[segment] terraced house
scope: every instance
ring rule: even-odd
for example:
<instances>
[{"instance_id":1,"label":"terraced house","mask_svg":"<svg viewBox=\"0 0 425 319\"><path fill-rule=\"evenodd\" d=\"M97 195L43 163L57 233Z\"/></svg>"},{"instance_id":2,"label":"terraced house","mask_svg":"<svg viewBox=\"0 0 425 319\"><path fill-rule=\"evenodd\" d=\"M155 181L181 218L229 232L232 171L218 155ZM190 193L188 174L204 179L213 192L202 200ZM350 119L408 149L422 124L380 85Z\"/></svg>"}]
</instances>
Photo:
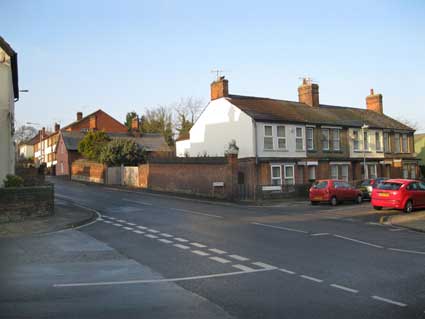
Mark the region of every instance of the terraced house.
<instances>
[{"instance_id":1,"label":"terraced house","mask_svg":"<svg viewBox=\"0 0 425 319\"><path fill-rule=\"evenodd\" d=\"M415 178L418 174L418 168L414 150L413 129L384 114L382 95L371 92L366 98L366 107L360 108L319 104L319 86L306 78L298 88L299 101L291 101L229 94L228 80L221 77L211 84L211 101L194 125L186 139L179 139L176 144L177 156L223 156L229 141L234 140L239 148L239 183L253 186L265 186L304 184L317 179L334 178L353 181L375 176Z\"/></svg>"}]
</instances>

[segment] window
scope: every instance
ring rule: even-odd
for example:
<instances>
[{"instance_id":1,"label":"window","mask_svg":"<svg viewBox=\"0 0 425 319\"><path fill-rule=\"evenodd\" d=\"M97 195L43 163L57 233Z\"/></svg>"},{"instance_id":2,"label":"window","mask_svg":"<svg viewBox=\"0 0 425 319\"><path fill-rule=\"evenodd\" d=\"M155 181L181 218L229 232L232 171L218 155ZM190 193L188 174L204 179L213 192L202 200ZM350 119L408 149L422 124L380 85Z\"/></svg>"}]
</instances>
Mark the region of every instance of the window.
<instances>
[{"instance_id":1,"label":"window","mask_svg":"<svg viewBox=\"0 0 425 319\"><path fill-rule=\"evenodd\" d=\"M359 151L359 131L355 130L354 132L353 130L353 145L354 151Z\"/></svg>"},{"instance_id":2,"label":"window","mask_svg":"<svg viewBox=\"0 0 425 319\"><path fill-rule=\"evenodd\" d=\"M281 170L281 166L279 165L274 165L272 166L271 167L271 181L272 185L281 185L282 183Z\"/></svg>"},{"instance_id":3,"label":"window","mask_svg":"<svg viewBox=\"0 0 425 319\"><path fill-rule=\"evenodd\" d=\"M298 151L302 151L304 148L304 142L303 129L301 127L297 127L296 130L296 150Z\"/></svg>"},{"instance_id":4,"label":"window","mask_svg":"<svg viewBox=\"0 0 425 319\"><path fill-rule=\"evenodd\" d=\"M340 130L338 129L333 129L333 146L333 150L335 151L339 151L340 149Z\"/></svg>"},{"instance_id":5,"label":"window","mask_svg":"<svg viewBox=\"0 0 425 319\"><path fill-rule=\"evenodd\" d=\"M309 127L307 128L306 129L306 134L307 146L307 150L314 150L314 128Z\"/></svg>"},{"instance_id":6,"label":"window","mask_svg":"<svg viewBox=\"0 0 425 319\"><path fill-rule=\"evenodd\" d=\"M322 149L325 150L329 150L329 129L322 129Z\"/></svg>"},{"instance_id":7,"label":"window","mask_svg":"<svg viewBox=\"0 0 425 319\"><path fill-rule=\"evenodd\" d=\"M316 178L316 166L308 166L308 177L309 181L315 180Z\"/></svg>"},{"instance_id":8,"label":"window","mask_svg":"<svg viewBox=\"0 0 425 319\"><path fill-rule=\"evenodd\" d=\"M404 166L403 164L403 178L406 179L408 178L409 171L408 167L409 166L405 164Z\"/></svg>"},{"instance_id":9,"label":"window","mask_svg":"<svg viewBox=\"0 0 425 319\"><path fill-rule=\"evenodd\" d=\"M277 126L277 134L278 148L281 149L286 149L286 130L285 126Z\"/></svg>"},{"instance_id":10,"label":"window","mask_svg":"<svg viewBox=\"0 0 425 319\"><path fill-rule=\"evenodd\" d=\"M384 152L390 152L390 145L389 134L388 132L384 132L384 136L383 134L384 140Z\"/></svg>"},{"instance_id":11,"label":"window","mask_svg":"<svg viewBox=\"0 0 425 319\"><path fill-rule=\"evenodd\" d=\"M416 179L416 166L415 164L411 164L410 167L411 175L411 179Z\"/></svg>"},{"instance_id":12,"label":"window","mask_svg":"<svg viewBox=\"0 0 425 319\"><path fill-rule=\"evenodd\" d=\"M272 126L264 126L264 149L267 150L272 150L273 148L273 141Z\"/></svg>"},{"instance_id":13,"label":"window","mask_svg":"<svg viewBox=\"0 0 425 319\"><path fill-rule=\"evenodd\" d=\"M349 168L348 170L348 165L341 165L341 179L348 182L349 177L348 174Z\"/></svg>"},{"instance_id":14,"label":"window","mask_svg":"<svg viewBox=\"0 0 425 319\"><path fill-rule=\"evenodd\" d=\"M399 133L395 133L394 136L394 149L395 153L400 153L400 135Z\"/></svg>"},{"instance_id":15,"label":"window","mask_svg":"<svg viewBox=\"0 0 425 319\"><path fill-rule=\"evenodd\" d=\"M407 134L402 134L402 153L408 153L408 138Z\"/></svg>"},{"instance_id":16,"label":"window","mask_svg":"<svg viewBox=\"0 0 425 319\"><path fill-rule=\"evenodd\" d=\"M377 178L377 165L375 164L370 164L366 166L368 166L368 168L369 178Z\"/></svg>"},{"instance_id":17,"label":"window","mask_svg":"<svg viewBox=\"0 0 425 319\"><path fill-rule=\"evenodd\" d=\"M330 166L331 172L331 179L338 179L338 166L336 165L332 165Z\"/></svg>"},{"instance_id":18,"label":"window","mask_svg":"<svg viewBox=\"0 0 425 319\"><path fill-rule=\"evenodd\" d=\"M287 185L294 185L294 166L292 165L284 165L284 184Z\"/></svg>"},{"instance_id":19,"label":"window","mask_svg":"<svg viewBox=\"0 0 425 319\"><path fill-rule=\"evenodd\" d=\"M364 131L363 142L363 149L364 151L368 151L369 150L369 146L368 133L367 131Z\"/></svg>"},{"instance_id":20,"label":"window","mask_svg":"<svg viewBox=\"0 0 425 319\"><path fill-rule=\"evenodd\" d=\"M304 182L304 167L305 166L302 165L298 166L297 173L297 184L303 184Z\"/></svg>"},{"instance_id":21,"label":"window","mask_svg":"<svg viewBox=\"0 0 425 319\"><path fill-rule=\"evenodd\" d=\"M61 169L61 173L64 173L64 166L62 160L60 164Z\"/></svg>"},{"instance_id":22,"label":"window","mask_svg":"<svg viewBox=\"0 0 425 319\"><path fill-rule=\"evenodd\" d=\"M375 137L376 151L382 151L381 137L380 132L375 132Z\"/></svg>"}]
</instances>

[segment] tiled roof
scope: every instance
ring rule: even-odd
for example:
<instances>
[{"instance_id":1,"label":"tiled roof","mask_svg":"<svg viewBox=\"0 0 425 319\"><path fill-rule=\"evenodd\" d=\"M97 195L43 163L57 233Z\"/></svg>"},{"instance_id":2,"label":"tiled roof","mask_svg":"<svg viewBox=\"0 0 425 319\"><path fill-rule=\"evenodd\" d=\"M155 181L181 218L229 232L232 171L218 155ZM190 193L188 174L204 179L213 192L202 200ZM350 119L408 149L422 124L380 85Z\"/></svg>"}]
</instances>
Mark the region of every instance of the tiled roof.
<instances>
[{"instance_id":1,"label":"tiled roof","mask_svg":"<svg viewBox=\"0 0 425 319\"><path fill-rule=\"evenodd\" d=\"M383 114L365 109L321 104L320 107L311 107L305 104L297 102L257 97L234 95L228 95L227 100L239 108L257 121L294 123L305 124L314 124L353 127L360 127L365 123L371 128L393 129L413 131L415 130Z\"/></svg>"}]
</instances>

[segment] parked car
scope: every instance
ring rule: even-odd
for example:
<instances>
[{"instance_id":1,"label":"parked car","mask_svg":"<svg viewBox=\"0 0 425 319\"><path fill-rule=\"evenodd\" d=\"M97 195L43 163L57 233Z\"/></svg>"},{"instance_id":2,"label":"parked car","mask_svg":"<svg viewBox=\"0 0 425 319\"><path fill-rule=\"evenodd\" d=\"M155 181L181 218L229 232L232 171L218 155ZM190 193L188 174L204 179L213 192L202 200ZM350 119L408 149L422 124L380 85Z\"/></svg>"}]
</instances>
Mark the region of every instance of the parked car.
<instances>
[{"instance_id":1,"label":"parked car","mask_svg":"<svg viewBox=\"0 0 425 319\"><path fill-rule=\"evenodd\" d=\"M369 179L363 180L359 183L357 187L362 193L363 199L370 199L372 194L373 189L377 187L378 185L386 180L388 180L388 178L384 178L380 177L382 178Z\"/></svg>"},{"instance_id":2,"label":"parked car","mask_svg":"<svg viewBox=\"0 0 425 319\"><path fill-rule=\"evenodd\" d=\"M353 201L357 203L362 203L362 193L357 189L348 183L344 181L338 180L318 180L310 189L309 194L309 198L312 205L316 205L320 202L328 202L334 206L343 201Z\"/></svg>"},{"instance_id":3,"label":"parked car","mask_svg":"<svg viewBox=\"0 0 425 319\"><path fill-rule=\"evenodd\" d=\"M394 209L403 210L408 214L417 208L425 208L425 183L420 181L403 179L391 179L393 180L388 180L380 184L373 190L372 195L371 203L375 210L380 210L385 207Z\"/></svg>"}]
</instances>

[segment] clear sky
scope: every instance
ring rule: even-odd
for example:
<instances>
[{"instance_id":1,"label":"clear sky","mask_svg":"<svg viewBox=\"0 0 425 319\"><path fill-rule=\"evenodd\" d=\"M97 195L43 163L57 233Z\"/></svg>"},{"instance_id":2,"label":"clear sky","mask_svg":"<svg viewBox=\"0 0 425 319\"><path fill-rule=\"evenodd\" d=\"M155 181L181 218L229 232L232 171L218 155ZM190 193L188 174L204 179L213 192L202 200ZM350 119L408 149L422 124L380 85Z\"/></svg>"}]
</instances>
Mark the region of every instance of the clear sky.
<instances>
[{"instance_id":1,"label":"clear sky","mask_svg":"<svg viewBox=\"0 0 425 319\"><path fill-rule=\"evenodd\" d=\"M309 76L320 84L320 102L326 104L365 107L365 98L371 87L384 96L384 112L391 116L404 118L418 123L425 130L425 1L267 1L84 1L0 0L0 33L18 53L20 84L21 89L29 89L30 93L23 93L16 107L18 125L30 121L52 127L55 120L64 125L74 120L77 110L85 114L101 108L123 122L127 111L135 110L141 114L149 106L169 104L183 97L191 96L203 99L207 103L209 99L209 85L215 76L209 71L216 67L225 70L231 93L293 100L297 100L297 87L302 76Z\"/></svg>"}]
</instances>

